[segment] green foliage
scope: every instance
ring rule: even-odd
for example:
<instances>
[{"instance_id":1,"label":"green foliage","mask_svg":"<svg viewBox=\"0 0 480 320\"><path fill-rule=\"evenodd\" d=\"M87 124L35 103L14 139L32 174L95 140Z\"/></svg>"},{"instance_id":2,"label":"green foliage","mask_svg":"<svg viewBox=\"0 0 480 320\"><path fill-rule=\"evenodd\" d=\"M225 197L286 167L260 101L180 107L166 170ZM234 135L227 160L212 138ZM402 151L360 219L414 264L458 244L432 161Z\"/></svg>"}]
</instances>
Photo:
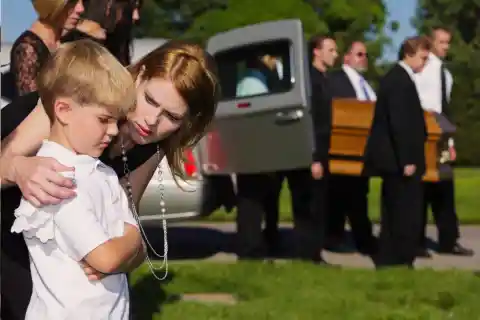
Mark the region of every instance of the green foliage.
<instances>
[{"instance_id":1,"label":"green foliage","mask_svg":"<svg viewBox=\"0 0 480 320\"><path fill-rule=\"evenodd\" d=\"M454 86L452 96L451 110L458 128L457 133L458 162L462 165L480 165L480 150L477 146L480 129L480 107L479 103L480 93L480 40L480 1L462 0L456 2L441 0L419 0L416 17L413 19L413 23L421 33L427 33L434 26L442 25L453 30L453 37L447 66L454 76Z\"/></svg>"},{"instance_id":2,"label":"green foliage","mask_svg":"<svg viewBox=\"0 0 480 320\"><path fill-rule=\"evenodd\" d=\"M307 37L315 33L328 31L327 25L322 21L318 19L318 16L308 4L300 0L264 0L260 7L260 2L255 0L229 0L227 9L224 10L220 9L209 11L197 18L189 30L185 33L184 37L204 42L210 37L215 34L244 26L268 21L286 19L301 19Z\"/></svg>"},{"instance_id":3,"label":"green foliage","mask_svg":"<svg viewBox=\"0 0 480 320\"><path fill-rule=\"evenodd\" d=\"M383 31L385 27L387 18L387 12L383 1L379 0L338 0L334 1L324 0L304 0L313 7L321 20L326 22L329 32L335 36L340 54L344 54L351 42L360 40L364 40L367 45L369 56L370 66L366 76L375 88L379 78L383 75L386 70L385 66L377 64L378 59L382 56L385 46L390 45L391 41ZM398 22L394 26L390 25L390 29L395 32L395 28L398 28ZM343 63L341 58L336 61L338 67Z\"/></svg>"},{"instance_id":4,"label":"green foliage","mask_svg":"<svg viewBox=\"0 0 480 320\"><path fill-rule=\"evenodd\" d=\"M158 37L170 39L180 37L192 24L197 17L210 10L225 8L228 0L190 0L186 1L180 0L146 0L142 10L142 24L136 28L136 37Z\"/></svg>"}]
</instances>

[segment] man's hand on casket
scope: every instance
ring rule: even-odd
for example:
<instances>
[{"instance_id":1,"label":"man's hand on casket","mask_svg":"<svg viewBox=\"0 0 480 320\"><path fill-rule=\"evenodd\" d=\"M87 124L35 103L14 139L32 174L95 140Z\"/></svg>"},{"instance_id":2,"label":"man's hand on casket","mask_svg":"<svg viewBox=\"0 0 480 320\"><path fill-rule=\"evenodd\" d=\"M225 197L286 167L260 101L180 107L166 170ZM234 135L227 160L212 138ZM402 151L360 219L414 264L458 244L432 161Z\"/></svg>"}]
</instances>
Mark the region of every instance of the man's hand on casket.
<instances>
[{"instance_id":1,"label":"man's hand on casket","mask_svg":"<svg viewBox=\"0 0 480 320\"><path fill-rule=\"evenodd\" d=\"M404 175L408 177L413 176L413 174L414 174L416 170L416 166L412 164L408 165L407 164L404 168Z\"/></svg>"},{"instance_id":2,"label":"man's hand on casket","mask_svg":"<svg viewBox=\"0 0 480 320\"><path fill-rule=\"evenodd\" d=\"M452 162L456 161L457 155L456 150L454 146L450 146L448 150L449 150L450 158L449 160Z\"/></svg>"},{"instance_id":3,"label":"man's hand on casket","mask_svg":"<svg viewBox=\"0 0 480 320\"><path fill-rule=\"evenodd\" d=\"M316 180L322 179L323 177L324 172L322 164L319 162L315 162L311 165L311 169L312 177Z\"/></svg>"}]
</instances>

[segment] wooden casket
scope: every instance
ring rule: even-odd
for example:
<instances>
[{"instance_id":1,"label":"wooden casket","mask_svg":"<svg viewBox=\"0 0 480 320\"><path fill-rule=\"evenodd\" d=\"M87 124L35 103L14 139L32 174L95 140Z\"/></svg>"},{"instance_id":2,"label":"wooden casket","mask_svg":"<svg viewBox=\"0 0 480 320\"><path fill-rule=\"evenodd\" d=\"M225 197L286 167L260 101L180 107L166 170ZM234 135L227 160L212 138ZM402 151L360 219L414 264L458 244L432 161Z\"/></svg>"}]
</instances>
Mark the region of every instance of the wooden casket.
<instances>
[{"instance_id":1,"label":"wooden casket","mask_svg":"<svg viewBox=\"0 0 480 320\"><path fill-rule=\"evenodd\" d=\"M366 143L373 117L375 104L371 102L360 101L353 99L334 99L332 105L332 133L330 153L330 169L333 174L338 174L360 176L363 169L363 156ZM452 177L452 168L449 161L448 144L448 139L451 138L455 131L455 127L443 116L435 113L425 112L425 118L427 126L428 136L425 151L427 169L423 179L427 181L435 182L443 179L448 179Z\"/></svg>"}]
</instances>

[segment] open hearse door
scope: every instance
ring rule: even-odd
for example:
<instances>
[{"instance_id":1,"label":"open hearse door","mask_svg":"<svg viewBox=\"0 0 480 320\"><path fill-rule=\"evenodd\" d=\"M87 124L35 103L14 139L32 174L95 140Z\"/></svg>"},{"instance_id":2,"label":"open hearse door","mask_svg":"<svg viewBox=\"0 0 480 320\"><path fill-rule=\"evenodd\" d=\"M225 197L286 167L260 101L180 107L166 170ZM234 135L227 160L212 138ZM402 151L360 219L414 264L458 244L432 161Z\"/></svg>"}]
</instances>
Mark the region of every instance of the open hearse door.
<instances>
[{"instance_id":1,"label":"open hearse door","mask_svg":"<svg viewBox=\"0 0 480 320\"><path fill-rule=\"evenodd\" d=\"M251 25L218 34L209 39L207 49L214 57L218 65L222 94L211 130L201 142L198 149L199 160L204 174L254 173L306 167L311 163L312 139L309 94L309 64L306 58L306 45L300 20L282 20Z\"/></svg>"}]
</instances>

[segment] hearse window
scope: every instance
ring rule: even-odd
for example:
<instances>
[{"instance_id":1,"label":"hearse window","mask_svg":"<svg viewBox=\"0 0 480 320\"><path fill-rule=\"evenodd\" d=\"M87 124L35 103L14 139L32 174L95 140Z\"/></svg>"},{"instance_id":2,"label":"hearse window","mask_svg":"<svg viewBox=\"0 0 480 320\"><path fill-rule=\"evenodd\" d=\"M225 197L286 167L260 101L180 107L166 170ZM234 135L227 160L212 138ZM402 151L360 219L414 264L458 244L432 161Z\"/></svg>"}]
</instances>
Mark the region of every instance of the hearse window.
<instances>
[{"instance_id":1,"label":"hearse window","mask_svg":"<svg viewBox=\"0 0 480 320\"><path fill-rule=\"evenodd\" d=\"M215 57L218 67L220 81L222 89L222 96L223 100L228 100L263 95L286 92L292 89L290 46L291 44L289 40L281 40L279 41L266 42L244 46L217 53Z\"/></svg>"}]
</instances>

